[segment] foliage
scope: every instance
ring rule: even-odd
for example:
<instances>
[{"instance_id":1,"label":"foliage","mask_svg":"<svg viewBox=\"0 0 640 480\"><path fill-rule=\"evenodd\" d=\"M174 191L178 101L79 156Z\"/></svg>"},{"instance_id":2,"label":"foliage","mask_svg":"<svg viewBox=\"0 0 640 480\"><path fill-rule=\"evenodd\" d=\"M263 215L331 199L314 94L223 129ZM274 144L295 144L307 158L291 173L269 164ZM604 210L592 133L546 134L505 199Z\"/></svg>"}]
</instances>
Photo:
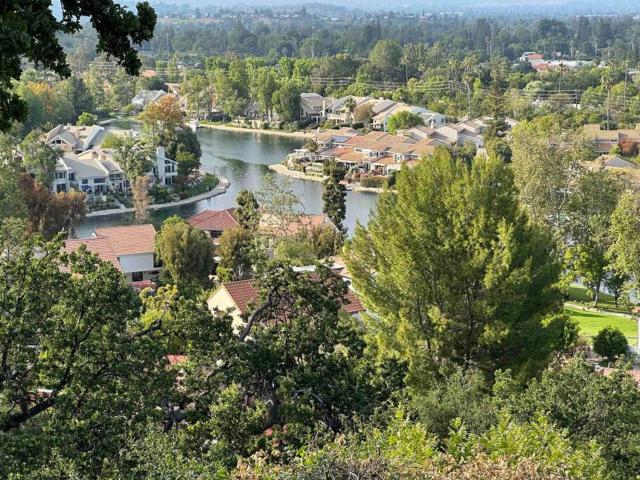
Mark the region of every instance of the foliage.
<instances>
[{"instance_id":1,"label":"foliage","mask_svg":"<svg viewBox=\"0 0 640 480\"><path fill-rule=\"evenodd\" d=\"M278 90L274 92L273 97L274 110L275 110L283 121L288 122L298 121L300 109L300 94L302 93L301 89L297 83L293 81L288 80L283 82Z\"/></svg>"},{"instance_id":2,"label":"foliage","mask_svg":"<svg viewBox=\"0 0 640 480\"><path fill-rule=\"evenodd\" d=\"M252 192L245 189L243 189L236 195L236 201L237 207L234 212L235 217L242 228L251 231L255 232L258 228L260 217L259 205L255 196Z\"/></svg>"},{"instance_id":3,"label":"foliage","mask_svg":"<svg viewBox=\"0 0 640 480\"><path fill-rule=\"evenodd\" d=\"M618 275L626 275L634 279L636 283L640 277L640 197L637 193L631 192L626 192L620 199L612 215L611 222L611 236L612 242L608 252L613 262L613 266Z\"/></svg>"},{"instance_id":4,"label":"foliage","mask_svg":"<svg viewBox=\"0 0 640 480\"><path fill-rule=\"evenodd\" d=\"M72 34L82 30L81 17L90 17L98 35L97 50L113 56L131 73L137 73L141 64L133 45L139 45L152 38L156 20L156 14L147 2L137 4L137 15L120 6L111 0L96 3L91 1L82 0L74 2L64 2L61 6L63 15L56 19L49 3L42 3L34 5L21 2L12 2L2 11L2 22L7 28L4 33L7 42L4 46L4 51L0 79L0 130L6 130L13 120L24 120L27 112L25 104L15 93L11 92L11 81L20 79L21 71L21 58L26 58L62 76L70 77L70 69L66 62L66 56L57 36L58 33Z\"/></svg>"},{"instance_id":5,"label":"foliage","mask_svg":"<svg viewBox=\"0 0 640 480\"><path fill-rule=\"evenodd\" d=\"M177 166L178 174L184 177L196 176L199 174L201 165L200 161L193 153L180 150L178 150L175 159L177 162Z\"/></svg>"},{"instance_id":6,"label":"foliage","mask_svg":"<svg viewBox=\"0 0 640 480\"><path fill-rule=\"evenodd\" d=\"M637 473L640 457L637 447L640 430L638 425L640 394L633 379L622 370L618 370L611 376L600 375L593 372L592 368L577 357L563 367L551 369L544 373L541 379L532 381L526 391L509 394L502 390L496 391L496 395L504 401L517 420L531 420L543 412L556 427L567 431L571 440L575 445L595 441L601 448L601 453L611 477L615 479L629 478Z\"/></svg>"},{"instance_id":7,"label":"foliage","mask_svg":"<svg viewBox=\"0 0 640 480\"><path fill-rule=\"evenodd\" d=\"M614 360L617 357L626 354L628 343L626 338L622 331L618 327L607 326L598 333L593 339L593 348L595 352L610 361Z\"/></svg>"},{"instance_id":8,"label":"foliage","mask_svg":"<svg viewBox=\"0 0 640 480\"><path fill-rule=\"evenodd\" d=\"M139 140L130 136L119 136L113 139L113 159L121 166L131 186L137 178L142 176L151 170L151 162L148 148Z\"/></svg>"},{"instance_id":9,"label":"foliage","mask_svg":"<svg viewBox=\"0 0 640 480\"><path fill-rule=\"evenodd\" d=\"M213 250L211 241L203 231L192 226L179 217L173 216L164 221L162 227L156 237L156 253L163 263L165 272L171 280L179 286L186 286L197 285L206 286L209 281L208 277L213 268Z\"/></svg>"},{"instance_id":10,"label":"foliage","mask_svg":"<svg viewBox=\"0 0 640 480\"><path fill-rule=\"evenodd\" d=\"M170 134L182 123L183 113L178 100L175 95L165 95L158 100L148 105L139 117L145 126L151 133L152 136L166 134Z\"/></svg>"},{"instance_id":11,"label":"foliage","mask_svg":"<svg viewBox=\"0 0 640 480\"><path fill-rule=\"evenodd\" d=\"M325 175L323 197L323 212L327 214L329 218L340 232L344 232L345 229L343 224L346 214L346 188L341 182L344 178L346 172L334 163L325 163L324 170Z\"/></svg>"},{"instance_id":12,"label":"foliage","mask_svg":"<svg viewBox=\"0 0 640 480\"><path fill-rule=\"evenodd\" d=\"M217 270L217 274L221 281L235 281L244 279L250 277L253 272L253 251L256 247L255 242L254 232L245 228L239 227L225 230L220 238L220 242L216 250L216 254L220 259Z\"/></svg>"},{"instance_id":13,"label":"foliage","mask_svg":"<svg viewBox=\"0 0 640 480\"><path fill-rule=\"evenodd\" d=\"M587 172L577 180L567 207L567 211L569 216L567 228L571 244L567 252L567 256L574 275L578 276L589 289L592 295L594 306L598 305L600 289L609 269L609 262L608 251L611 247L612 241L610 232L613 213L626 186L621 178L604 170L594 172Z\"/></svg>"},{"instance_id":14,"label":"foliage","mask_svg":"<svg viewBox=\"0 0 640 480\"><path fill-rule=\"evenodd\" d=\"M191 128L185 125L180 125L171 130L165 131L160 135L158 141L160 145L164 145L165 147L167 157L173 159L177 159L179 152L189 153L195 157L198 162L202 154L201 147L196 135Z\"/></svg>"},{"instance_id":15,"label":"foliage","mask_svg":"<svg viewBox=\"0 0 640 480\"><path fill-rule=\"evenodd\" d=\"M80 126L91 126L96 124L97 122L97 116L91 113L86 112L82 112L78 117L76 124Z\"/></svg>"},{"instance_id":16,"label":"foliage","mask_svg":"<svg viewBox=\"0 0 640 480\"><path fill-rule=\"evenodd\" d=\"M140 223L145 222L148 218L148 207L150 202L149 195L149 187L150 179L146 176L136 176L131 187L134 212L136 221Z\"/></svg>"},{"instance_id":17,"label":"foliage","mask_svg":"<svg viewBox=\"0 0 640 480\"><path fill-rule=\"evenodd\" d=\"M452 160L446 151L439 151L431 160L420 162L414 170L402 169L397 180L397 193L383 193L378 202L377 210L366 228L357 226L353 240L346 245L345 259L355 287L372 313L367 319L367 325L388 354L397 355L409 363L411 381L416 384L423 383L430 373L446 375L454 365L473 366L490 373L499 368L514 368L523 379L535 373L546 364L552 351L565 347L556 343L567 327L564 317L547 317L559 308L559 292L556 286L560 268L554 257L553 245L546 233L531 223L517 201L517 194L510 171L496 160L477 161L470 167Z\"/></svg>"},{"instance_id":18,"label":"foliage","mask_svg":"<svg viewBox=\"0 0 640 480\"><path fill-rule=\"evenodd\" d=\"M35 130L27 135L20 144L19 149L22 156L22 162L25 169L29 172L34 172L37 180L50 188L55 174L56 163L60 155L59 151L43 142L41 138L42 132Z\"/></svg>"},{"instance_id":19,"label":"foliage","mask_svg":"<svg viewBox=\"0 0 640 480\"><path fill-rule=\"evenodd\" d=\"M407 110L403 110L390 116L388 120L387 127L389 133L394 134L399 130L408 129L420 125L424 125L424 120L419 114L411 112Z\"/></svg>"},{"instance_id":20,"label":"foliage","mask_svg":"<svg viewBox=\"0 0 640 480\"><path fill-rule=\"evenodd\" d=\"M18 181L18 186L21 199L25 209L30 231L42 235L45 239L50 240L57 234L61 232L73 234L75 227L81 223L86 213L85 194L73 190L69 192L52 193L47 186L32 178L27 174L20 174Z\"/></svg>"},{"instance_id":21,"label":"foliage","mask_svg":"<svg viewBox=\"0 0 640 480\"><path fill-rule=\"evenodd\" d=\"M170 394L171 380L167 376L162 352L141 327L136 318L140 304L120 273L110 263L101 261L81 247L77 253L65 255L60 241L44 242L37 237L31 237L12 247L12 256L2 256L0 263L3 295L0 322L0 339L3 360L0 386L0 476L7 478L14 474L35 478L41 468L52 468L61 462L65 471L76 470L77 478L97 478L107 460L117 455L126 436L142 422L160 419L156 408L164 395ZM0 235L4 243L8 237Z\"/></svg>"}]
</instances>

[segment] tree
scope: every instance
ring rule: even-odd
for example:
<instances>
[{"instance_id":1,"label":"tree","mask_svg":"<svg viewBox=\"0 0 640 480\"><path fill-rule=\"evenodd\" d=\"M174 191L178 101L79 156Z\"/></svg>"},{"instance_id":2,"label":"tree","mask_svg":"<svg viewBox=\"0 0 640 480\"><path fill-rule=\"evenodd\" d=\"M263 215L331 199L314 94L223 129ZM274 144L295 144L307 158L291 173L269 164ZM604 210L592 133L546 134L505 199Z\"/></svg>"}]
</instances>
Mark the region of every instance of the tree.
<instances>
[{"instance_id":1,"label":"tree","mask_svg":"<svg viewBox=\"0 0 640 480\"><path fill-rule=\"evenodd\" d=\"M216 342L194 343L188 354L192 361L187 367L186 380L191 387L189 397L194 400L194 409L205 414L197 429L202 435L198 440L206 443L215 437L219 450L230 450L242 455L251 455L258 448L269 428L271 439L265 447L282 455L282 450L304 445L310 432L339 432L343 427L344 414L369 412L385 398L371 387L375 376L364 356L364 343L359 338L352 321L339 312L347 286L342 279L332 274L328 268L319 267L313 276L298 273L283 265L273 265L256 283L260 298L237 333L233 333L230 319L222 314L211 320L210 329L219 332ZM334 381L326 382L328 374Z\"/></svg>"},{"instance_id":2,"label":"tree","mask_svg":"<svg viewBox=\"0 0 640 480\"><path fill-rule=\"evenodd\" d=\"M214 83L215 91L218 101L224 112L232 117L237 117L243 114L248 104L248 97L244 95L242 85L236 85L226 72L221 69L217 69L214 73Z\"/></svg>"},{"instance_id":3,"label":"tree","mask_svg":"<svg viewBox=\"0 0 640 480\"><path fill-rule=\"evenodd\" d=\"M355 288L372 314L366 321L381 348L409 363L410 380L415 383L424 382L431 372L445 374L453 365L474 366L489 374L498 368L512 368L524 379L545 365L554 350L563 347L555 342L567 327L565 317L547 317L558 311L560 299L557 286L560 267L555 259L553 243L544 231L531 223L519 204L513 178L509 169L496 160L476 160L471 167L453 160L446 151L438 150L431 160L420 162L414 170L403 169L397 177L397 193L383 193L378 202L377 210L366 228L358 226L353 239L345 246L345 258Z\"/></svg>"},{"instance_id":4,"label":"tree","mask_svg":"<svg viewBox=\"0 0 640 480\"><path fill-rule=\"evenodd\" d=\"M274 108L282 120L289 123L299 120L300 108L300 99L301 89L295 81L289 80L283 81L278 90L274 92L273 97Z\"/></svg>"},{"instance_id":5,"label":"tree","mask_svg":"<svg viewBox=\"0 0 640 480\"><path fill-rule=\"evenodd\" d=\"M246 189L242 189L236 197L236 201L237 207L235 211L235 216L238 222L243 229L248 230L252 232L256 232L259 224L260 218L259 204L254 194Z\"/></svg>"},{"instance_id":6,"label":"tree","mask_svg":"<svg viewBox=\"0 0 640 480\"><path fill-rule=\"evenodd\" d=\"M420 115L411 112L407 110L404 110L390 116L388 120L387 127L388 131L392 134L396 134L397 130L409 129L416 126L420 125L424 125L424 120Z\"/></svg>"},{"instance_id":7,"label":"tree","mask_svg":"<svg viewBox=\"0 0 640 480\"><path fill-rule=\"evenodd\" d=\"M504 400L505 406L515 418L521 421L531 421L544 412L547 417L557 428L565 430L572 442L577 445L595 441L601 447L601 455L605 462L607 471L614 480L621 480L634 476L640 467L640 454L635 447L640 439L640 391L632 378L623 370L619 370L608 376L597 374L592 367L579 358L574 358L565 365L545 371L539 380L533 380L525 391L516 390L510 393L499 388L495 390L497 397Z\"/></svg>"},{"instance_id":8,"label":"tree","mask_svg":"<svg viewBox=\"0 0 640 480\"><path fill-rule=\"evenodd\" d=\"M130 136L117 136L113 142L113 158L123 170L131 186L132 186L136 179L144 175L151 170L151 163L149 156L148 148L143 145L138 139Z\"/></svg>"},{"instance_id":9,"label":"tree","mask_svg":"<svg viewBox=\"0 0 640 480\"><path fill-rule=\"evenodd\" d=\"M19 79L22 71L20 59L25 58L64 77L69 77L71 72L66 62L66 56L58 39L57 33L71 34L76 33L82 29L81 17L91 17L93 27L97 30L98 38L97 50L108 54L116 58L129 74L137 74L141 64L133 45L139 45L152 38L156 20L156 14L147 2L137 3L137 15L111 0L100 2L82 0L73 2L65 2L61 5L62 15L55 18L49 3L32 4L23 2L13 2L4 8L2 14L3 23L6 27L5 36L8 43L4 44L3 63L0 76L0 130L8 130L13 120L22 121L26 118L27 110L25 103L12 90L12 81Z\"/></svg>"},{"instance_id":10,"label":"tree","mask_svg":"<svg viewBox=\"0 0 640 480\"><path fill-rule=\"evenodd\" d=\"M616 275L633 279L637 289L640 276L640 195L630 190L622 195L611 217L611 243L608 253L608 257L612 263L612 269Z\"/></svg>"},{"instance_id":11,"label":"tree","mask_svg":"<svg viewBox=\"0 0 640 480\"><path fill-rule=\"evenodd\" d=\"M356 107L353 117L356 122L361 122L365 125L368 125L371 120L374 116L373 107L369 102Z\"/></svg>"},{"instance_id":12,"label":"tree","mask_svg":"<svg viewBox=\"0 0 640 480\"><path fill-rule=\"evenodd\" d=\"M152 136L159 135L171 135L182 122L183 114L179 101L175 95L165 95L158 100L148 105L144 111L140 114L140 118L145 126L151 132Z\"/></svg>"},{"instance_id":13,"label":"tree","mask_svg":"<svg viewBox=\"0 0 640 480\"><path fill-rule=\"evenodd\" d=\"M211 110L212 98L212 89L206 76L200 74L196 74L187 79L183 86L183 93L187 100L187 105L190 111L195 113L195 118L199 120Z\"/></svg>"},{"instance_id":14,"label":"tree","mask_svg":"<svg viewBox=\"0 0 640 480\"><path fill-rule=\"evenodd\" d=\"M255 247L255 240L253 232L241 227L234 228L225 230L220 238L220 242L216 250L216 254L220 259L217 270L217 274L221 281L235 281L249 278L253 272L253 261L252 254Z\"/></svg>"},{"instance_id":15,"label":"tree","mask_svg":"<svg viewBox=\"0 0 640 480\"><path fill-rule=\"evenodd\" d=\"M598 332L598 333L593 339L593 347L595 352L610 361L614 360L618 357L627 353L628 342L622 331L617 327L607 326Z\"/></svg>"},{"instance_id":16,"label":"tree","mask_svg":"<svg viewBox=\"0 0 640 480\"><path fill-rule=\"evenodd\" d=\"M45 242L37 237L27 237L11 246L12 255L0 257L2 296L0 322L0 356L2 360L0 379L0 430L3 440L0 444L0 477L41 475L58 462L67 464L67 472L75 470L79 478L97 478L108 459L116 457L127 436L149 420L160 420L162 415L156 408L164 396L171 396L172 381L165 366L164 353L150 337L156 329L142 329L137 319L140 303L120 272L111 263L102 261L82 247L74 254L65 254L61 241ZM0 234L0 250L5 251L7 236Z\"/></svg>"},{"instance_id":17,"label":"tree","mask_svg":"<svg viewBox=\"0 0 640 480\"><path fill-rule=\"evenodd\" d=\"M181 218L176 215L165 220L160 231L156 237L156 253L163 263L164 270L171 280L179 286L199 285L204 286L208 284L214 261L211 241L203 231L193 227Z\"/></svg>"},{"instance_id":18,"label":"tree","mask_svg":"<svg viewBox=\"0 0 640 480\"><path fill-rule=\"evenodd\" d=\"M177 159L179 152L189 153L199 161L202 154L201 147L196 134L191 128L185 125L181 125L173 130L165 132L158 137L158 143L165 146L165 152L168 158Z\"/></svg>"},{"instance_id":19,"label":"tree","mask_svg":"<svg viewBox=\"0 0 640 480\"><path fill-rule=\"evenodd\" d=\"M74 116L77 120L82 114L88 112L90 113L95 111L95 107L94 100L89 89L82 78L74 75L70 77L62 83L62 90L65 94L66 98L73 104Z\"/></svg>"},{"instance_id":20,"label":"tree","mask_svg":"<svg viewBox=\"0 0 640 480\"><path fill-rule=\"evenodd\" d=\"M399 77L399 68L403 54L401 46L394 40L384 39L377 42L369 54L369 61L379 74L382 80L397 80Z\"/></svg>"},{"instance_id":21,"label":"tree","mask_svg":"<svg viewBox=\"0 0 640 480\"><path fill-rule=\"evenodd\" d=\"M62 232L73 235L74 228L82 222L86 213L85 193L75 191L52 193L47 186L24 173L19 176L18 185L21 201L25 208L30 231L35 234L39 234L47 240L53 239L58 233Z\"/></svg>"},{"instance_id":22,"label":"tree","mask_svg":"<svg viewBox=\"0 0 640 480\"><path fill-rule=\"evenodd\" d=\"M355 110L357 105L355 100L353 97L349 97L345 102L344 104L344 108L346 109L348 114L349 120L351 126L353 125L354 115Z\"/></svg>"},{"instance_id":23,"label":"tree","mask_svg":"<svg viewBox=\"0 0 640 480\"><path fill-rule=\"evenodd\" d=\"M61 155L58 150L48 145L42 141L42 132L35 130L27 135L21 143L19 149L22 155L22 162L24 167L27 171L35 173L35 177L42 183L48 187L51 187L55 173L56 164L58 159Z\"/></svg>"},{"instance_id":24,"label":"tree","mask_svg":"<svg viewBox=\"0 0 640 480\"><path fill-rule=\"evenodd\" d=\"M273 100L274 94L278 88L277 79L271 68L265 67L261 67L258 71L252 89L261 111L265 113L270 120L273 108Z\"/></svg>"},{"instance_id":25,"label":"tree","mask_svg":"<svg viewBox=\"0 0 640 480\"><path fill-rule=\"evenodd\" d=\"M345 229L343 224L346 214L346 188L341 182L344 178L345 173L344 169L339 167L335 162L330 163L325 163L324 169L325 179L323 182L324 186L323 199L323 212L328 215L329 219L331 220L338 230L344 233Z\"/></svg>"},{"instance_id":26,"label":"tree","mask_svg":"<svg viewBox=\"0 0 640 480\"><path fill-rule=\"evenodd\" d=\"M563 234L568 216L566 211L570 198L570 194L574 182L581 172L581 162L592 159L593 155L593 145L582 138L572 137L562 130L560 119L554 116L543 116L533 120L521 122L512 129L512 165L516 185L520 193L520 199L533 220L547 225L558 234Z\"/></svg>"},{"instance_id":27,"label":"tree","mask_svg":"<svg viewBox=\"0 0 640 480\"><path fill-rule=\"evenodd\" d=\"M137 222L142 223L148 220L149 190L150 179L145 175L140 176L137 176L133 182L131 190L132 190L133 204L135 218Z\"/></svg>"},{"instance_id":28,"label":"tree","mask_svg":"<svg viewBox=\"0 0 640 480\"><path fill-rule=\"evenodd\" d=\"M571 196L567 209L569 217L568 233L571 243L568 249L569 264L574 274L580 277L589 290L594 301L594 307L598 305L600 289L609 269L609 258L608 254L612 241L610 233L612 215L626 187L624 181L619 177L604 170L594 172L587 172L577 181Z\"/></svg>"},{"instance_id":29,"label":"tree","mask_svg":"<svg viewBox=\"0 0 640 480\"><path fill-rule=\"evenodd\" d=\"M96 124L97 122L97 116L93 114L85 112L82 112L78 117L77 121L77 125L82 126L92 126Z\"/></svg>"}]
</instances>

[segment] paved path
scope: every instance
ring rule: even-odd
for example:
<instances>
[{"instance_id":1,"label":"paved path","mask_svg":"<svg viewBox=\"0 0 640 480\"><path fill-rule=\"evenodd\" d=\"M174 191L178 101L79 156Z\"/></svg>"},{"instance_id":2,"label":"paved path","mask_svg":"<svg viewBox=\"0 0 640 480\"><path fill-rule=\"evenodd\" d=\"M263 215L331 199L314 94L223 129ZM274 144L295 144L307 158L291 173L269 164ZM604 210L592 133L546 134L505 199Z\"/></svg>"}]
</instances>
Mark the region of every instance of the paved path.
<instances>
[{"instance_id":1,"label":"paved path","mask_svg":"<svg viewBox=\"0 0 640 480\"><path fill-rule=\"evenodd\" d=\"M230 184L229 180L224 177L219 177L219 181L216 187L215 187L209 191L179 201L160 204L155 204L148 207L149 210L157 210L181 206L190 204L222 194L226 192ZM136 210L133 208L125 208L103 210L87 213L86 216L88 218L122 214L125 213L131 213Z\"/></svg>"},{"instance_id":2,"label":"paved path","mask_svg":"<svg viewBox=\"0 0 640 480\"><path fill-rule=\"evenodd\" d=\"M295 131L289 132L281 130L272 129L259 129L239 127L226 124L213 124L201 123L199 128L206 128L238 132L247 133L256 133L260 134L305 139L310 139L314 138L316 134L315 131Z\"/></svg>"},{"instance_id":3,"label":"paved path","mask_svg":"<svg viewBox=\"0 0 640 480\"><path fill-rule=\"evenodd\" d=\"M629 318L631 319L634 317L630 314L600 309L599 308L589 307L577 303L569 302L565 302L564 305L572 308L591 312L598 313L625 318Z\"/></svg>"}]
</instances>

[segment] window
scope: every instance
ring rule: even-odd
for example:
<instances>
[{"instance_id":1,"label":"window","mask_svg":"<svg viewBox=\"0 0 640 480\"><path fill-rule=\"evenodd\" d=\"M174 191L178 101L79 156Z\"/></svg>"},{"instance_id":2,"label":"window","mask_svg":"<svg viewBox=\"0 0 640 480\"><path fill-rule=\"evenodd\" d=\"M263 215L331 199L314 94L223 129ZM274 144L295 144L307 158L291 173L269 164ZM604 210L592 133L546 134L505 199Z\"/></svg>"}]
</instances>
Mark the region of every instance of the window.
<instances>
[{"instance_id":1,"label":"window","mask_svg":"<svg viewBox=\"0 0 640 480\"><path fill-rule=\"evenodd\" d=\"M69 173L69 180L71 181L75 181L75 173Z\"/></svg>"},{"instance_id":2,"label":"window","mask_svg":"<svg viewBox=\"0 0 640 480\"><path fill-rule=\"evenodd\" d=\"M58 179L65 179L66 177L66 172L56 172L55 174L55 178Z\"/></svg>"},{"instance_id":3,"label":"window","mask_svg":"<svg viewBox=\"0 0 640 480\"><path fill-rule=\"evenodd\" d=\"M88 183L88 179L82 179L81 183L83 184L81 185L88 185L89 181Z\"/></svg>"},{"instance_id":4,"label":"window","mask_svg":"<svg viewBox=\"0 0 640 480\"><path fill-rule=\"evenodd\" d=\"M106 182L106 178L102 177L98 177L100 178L94 178L94 184L102 184Z\"/></svg>"},{"instance_id":5,"label":"window","mask_svg":"<svg viewBox=\"0 0 640 480\"><path fill-rule=\"evenodd\" d=\"M144 280L143 279L143 272L132 272L131 277L132 275L132 281L136 282Z\"/></svg>"}]
</instances>

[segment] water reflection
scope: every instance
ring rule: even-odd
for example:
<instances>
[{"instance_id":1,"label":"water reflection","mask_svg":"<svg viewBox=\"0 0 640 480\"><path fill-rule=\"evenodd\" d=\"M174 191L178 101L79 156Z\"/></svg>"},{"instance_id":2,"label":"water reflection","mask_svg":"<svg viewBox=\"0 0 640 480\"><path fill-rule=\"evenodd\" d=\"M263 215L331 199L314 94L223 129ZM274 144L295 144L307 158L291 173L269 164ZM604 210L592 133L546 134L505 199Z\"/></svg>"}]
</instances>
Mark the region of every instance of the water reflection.
<instances>
[{"instance_id":1,"label":"water reflection","mask_svg":"<svg viewBox=\"0 0 640 480\"><path fill-rule=\"evenodd\" d=\"M304 140L293 138L259 134L251 132L235 132L203 128L197 132L202 148L202 167L205 171L225 176L231 181L228 193L190 205L152 212L151 221L157 225L171 215L189 216L206 209L220 209L234 206L236 194L244 188L254 191L259 190L262 177L269 173L268 165L280 163L293 149L298 148L304 144ZM375 205L377 195L369 193L348 192L345 224L351 234L358 220L362 225L367 223L370 211ZM292 179L293 188L301 198L305 211L309 213L320 213L322 209L322 184L317 182ZM96 227L133 223L133 215L118 215L106 217L89 218L78 229L78 236L89 235Z\"/></svg>"}]
</instances>

